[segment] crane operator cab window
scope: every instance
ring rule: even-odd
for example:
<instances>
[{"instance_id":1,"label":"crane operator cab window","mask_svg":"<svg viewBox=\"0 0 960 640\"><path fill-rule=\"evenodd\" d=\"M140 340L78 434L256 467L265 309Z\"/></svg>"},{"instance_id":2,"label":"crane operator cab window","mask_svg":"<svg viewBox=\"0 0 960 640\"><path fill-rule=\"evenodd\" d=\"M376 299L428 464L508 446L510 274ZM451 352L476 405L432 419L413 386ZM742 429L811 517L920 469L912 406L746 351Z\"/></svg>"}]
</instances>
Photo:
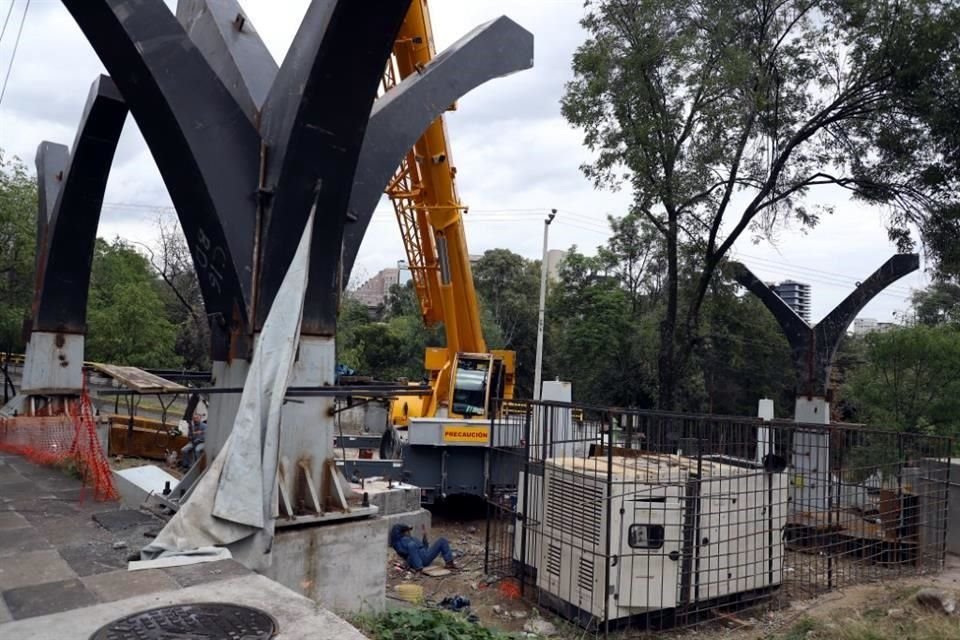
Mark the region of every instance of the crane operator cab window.
<instances>
[{"instance_id":1,"label":"crane operator cab window","mask_svg":"<svg viewBox=\"0 0 960 640\"><path fill-rule=\"evenodd\" d=\"M453 382L452 399L452 413L466 417L482 417L486 415L489 392L489 383L492 366L492 359L487 356L469 356L462 354L458 354L456 362L455 377Z\"/></svg>"}]
</instances>

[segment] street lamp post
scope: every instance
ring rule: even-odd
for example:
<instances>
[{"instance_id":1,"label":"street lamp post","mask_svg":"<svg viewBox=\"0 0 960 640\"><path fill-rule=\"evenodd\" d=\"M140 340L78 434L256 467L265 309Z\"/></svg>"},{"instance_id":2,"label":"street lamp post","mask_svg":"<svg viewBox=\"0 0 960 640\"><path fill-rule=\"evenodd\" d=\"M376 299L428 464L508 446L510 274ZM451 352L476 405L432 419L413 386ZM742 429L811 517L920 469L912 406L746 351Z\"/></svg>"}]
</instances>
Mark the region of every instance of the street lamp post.
<instances>
[{"instance_id":1,"label":"street lamp post","mask_svg":"<svg viewBox=\"0 0 960 640\"><path fill-rule=\"evenodd\" d=\"M541 267L541 277L538 314L538 324L535 365L534 400L541 400L542 387L542 366L545 306L548 271L548 235L549 227L558 212L552 208L550 213L544 221L543 253Z\"/></svg>"}]
</instances>

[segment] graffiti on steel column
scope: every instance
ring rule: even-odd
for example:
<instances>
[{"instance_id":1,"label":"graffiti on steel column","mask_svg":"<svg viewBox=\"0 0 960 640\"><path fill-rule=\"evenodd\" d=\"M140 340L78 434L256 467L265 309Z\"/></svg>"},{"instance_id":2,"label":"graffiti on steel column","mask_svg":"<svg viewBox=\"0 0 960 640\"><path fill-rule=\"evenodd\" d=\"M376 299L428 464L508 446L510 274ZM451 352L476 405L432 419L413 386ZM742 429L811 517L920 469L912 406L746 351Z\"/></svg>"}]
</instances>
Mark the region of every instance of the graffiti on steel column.
<instances>
[{"instance_id":1,"label":"graffiti on steel column","mask_svg":"<svg viewBox=\"0 0 960 640\"><path fill-rule=\"evenodd\" d=\"M223 286L223 274L228 267L226 251L220 246L214 245L201 227L198 231L195 246L194 260L197 270L203 273L208 286L221 294Z\"/></svg>"}]
</instances>

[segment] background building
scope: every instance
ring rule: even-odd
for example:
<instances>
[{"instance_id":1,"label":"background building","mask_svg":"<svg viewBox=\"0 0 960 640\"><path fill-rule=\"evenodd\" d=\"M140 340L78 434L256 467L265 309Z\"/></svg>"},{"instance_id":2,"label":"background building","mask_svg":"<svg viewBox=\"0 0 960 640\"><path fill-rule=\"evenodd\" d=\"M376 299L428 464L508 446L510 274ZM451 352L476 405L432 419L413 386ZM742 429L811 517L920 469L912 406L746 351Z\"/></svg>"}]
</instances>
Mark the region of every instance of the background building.
<instances>
[{"instance_id":1,"label":"background building","mask_svg":"<svg viewBox=\"0 0 960 640\"><path fill-rule=\"evenodd\" d=\"M877 332L884 332L889 330L896 326L893 322L880 322L873 318L855 318L852 330L854 335L861 336Z\"/></svg>"},{"instance_id":2,"label":"background building","mask_svg":"<svg viewBox=\"0 0 960 640\"><path fill-rule=\"evenodd\" d=\"M552 249L547 251L547 266L548 278L554 282L559 280L559 270L562 263L568 252L567 250L557 249Z\"/></svg>"},{"instance_id":3,"label":"background building","mask_svg":"<svg viewBox=\"0 0 960 640\"><path fill-rule=\"evenodd\" d=\"M391 286L400 282L400 276L401 270L398 268L387 268L382 270L366 281L354 291L348 293L352 298L362 303L372 309L378 307L386 302L389 292Z\"/></svg>"},{"instance_id":4,"label":"background building","mask_svg":"<svg viewBox=\"0 0 960 640\"><path fill-rule=\"evenodd\" d=\"M791 280L785 280L771 287L774 292L785 302L804 320L808 323L810 322L811 289L809 284L798 282Z\"/></svg>"}]
</instances>

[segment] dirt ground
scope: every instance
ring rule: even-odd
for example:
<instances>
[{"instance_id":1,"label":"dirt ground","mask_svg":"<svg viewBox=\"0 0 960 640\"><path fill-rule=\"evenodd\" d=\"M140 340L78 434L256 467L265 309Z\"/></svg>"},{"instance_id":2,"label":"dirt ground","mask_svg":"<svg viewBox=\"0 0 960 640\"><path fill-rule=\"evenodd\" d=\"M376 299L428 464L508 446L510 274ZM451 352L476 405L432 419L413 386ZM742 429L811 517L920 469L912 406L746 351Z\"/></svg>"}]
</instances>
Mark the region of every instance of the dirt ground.
<instances>
[{"instance_id":1,"label":"dirt ground","mask_svg":"<svg viewBox=\"0 0 960 640\"><path fill-rule=\"evenodd\" d=\"M758 640L770 638L787 639L849 637L845 635L817 635L827 632L805 631L797 635L797 625L816 624L822 629L830 629L837 620L861 620L864 611L911 615L911 609L903 604L905 596L922 587L934 587L960 597L960 558L949 556L945 571L936 575L906 578L847 587L812 599L782 599L778 608L764 605L715 620L691 629L660 632L644 636L636 631L611 633L612 638L652 637L691 640L702 638L721 640ZM461 571L444 577L435 577L413 574L392 553L388 562L388 582L387 595L393 602L401 600L396 588L403 584L414 584L423 587L424 606L438 606L443 598L461 596L470 600L470 609L463 613L475 615L484 627L512 633L521 632L531 618L540 617L553 623L558 632L555 638L569 640L595 637L582 629L568 624L558 617L518 597L508 581L498 581L484 574L485 520L481 517L458 517L445 514L434 514L430 540L445 536L457 555ZM910 633L896 637L910 638Z\"/></svg>"},{"instance_id":2,"label":"dirt ground","mask_svg":"<svg viewBox=\"0 0 960 640\"><path fill-rule=\"evenodd\" d=\"M461 596L470 600L470 613L476 615L483 626L509 632L520 632L530 616L539 614L532 605L516 597L509 597L509 586L503 586L502 581L495 581L484 574L485 519L477 517L458 518L450 515L434 513L429 537L432 542L439 537L446 537L457 556L456 561L461 571L442 577L433 577L410 573L403 562L391 553L388 560L388 574L387 597L394 600L399 598L396 587L402 584L414 584L422 586L425 605L437 605L446 597Z\"/></svg>"}]
</instances>

